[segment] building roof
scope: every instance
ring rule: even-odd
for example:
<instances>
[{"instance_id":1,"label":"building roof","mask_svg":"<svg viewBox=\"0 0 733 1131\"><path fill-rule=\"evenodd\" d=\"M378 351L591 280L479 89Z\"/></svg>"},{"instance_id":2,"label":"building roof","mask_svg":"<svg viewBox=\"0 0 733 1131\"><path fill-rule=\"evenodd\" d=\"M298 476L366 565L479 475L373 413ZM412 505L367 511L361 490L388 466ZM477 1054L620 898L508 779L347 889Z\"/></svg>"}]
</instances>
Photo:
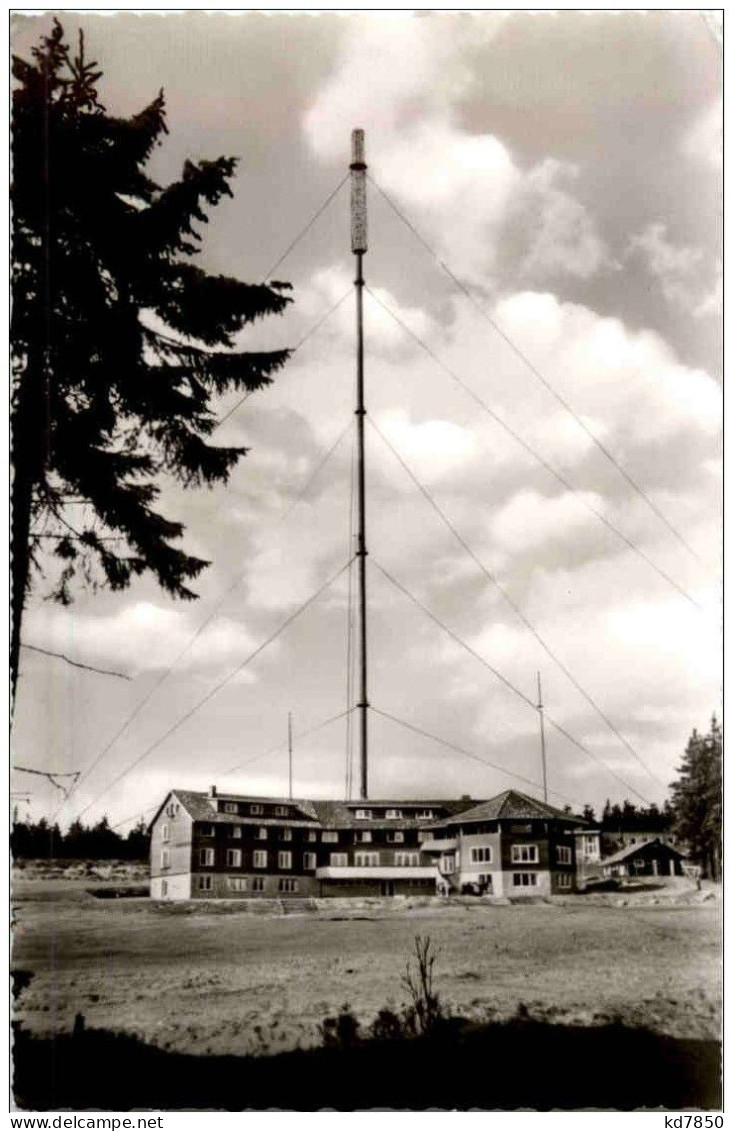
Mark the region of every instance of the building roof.
<instances>
[{"instance_id":1,"label":"building roof","mask_svg":"<svg viewBox=\"0 0 733 1131\"><path fill-rule=\"evenodd\" d=\"M283 820L304 822L310 824L318 819L312 802L296 799L242 795L232 793L218 794L213 798L206 792L173 789L169 792L175 796L194 820L215 823L239 823L243 815L225 813L217 808L216 801L236 801L248 803L263 803L288 806L293 813L292 817L287 818L255 817L258 824L276 823L282 824Z\"/></svg>"},{"instance_id":2,"label":"building roof","mask_svg":"<svg viewBox=\"0 0 733 1131\"><path fill-rule=\"evenodd\" d=\"M470 799L456 800L372 799L360 802L346 801L325 801L244 795L233 793L218 793L212 798L207 792L171 789L150 823L153 824L170 796L174 795L192 819L209 823L240 824L245 818L260 825L312 826L315 821L323 828L354 828L395 827L395 820L376 815L366 819L356 817L356 809L381 810L391 808L401 808L404 814L399 820L400 828L423 828L429 823L425 818L410 817L406 815L410 810L441 809L450 816L475 803ZM286 817L263 816L225 813L215 805L216 801L231 801L287 806L293 815Z\"/></svg>"},{"instance_id":3,"label":"building roof","mask_svg":"<svg viewBox=\"0 0 733 1131\"><path fill-rule=\"evenodd\" d=\"M563 811L515 790L507 790L493 798L460 812L461 823L468 823L500 819L548 819L561 820L583 826L587 824L584 819ZM438 827L452 822L449 818L440 822L436 822L430 827Z\"/></svg>"},{"instance_id":4,"label":"building roof","mask_svg":"<svg viewBox=\"0 0 733 1131\"><path fill-rule=\"evenodd\" d=\"M607 857L602 858L600 862L603 867L622 862L641 851L653 847L662 848L683 858L687 855L681 850L658 839L653 839L640 842L626 847Z\"/></svg>"},{"instance_id":5,"label":"building roof","mask_svg":"<svg viewBox=\"0 0 733 1131\"><path fill-rule=\"evenodd\" d=\"M358 803L337 801L315 801L311 802L322 825L328 828L345 828L394 827L395 821L384 816L373 815L369 818L356 818L356 809L372 810L394 808L401 808L403 812L400 822L400 828L422 828L431 823L429 819L406 816L410 810L441 809L446 812L446 818L473 804L471 800L465 801L439 799L413 801L404 799L389 800L372 799Z\"/></svg>"}]
</instances>

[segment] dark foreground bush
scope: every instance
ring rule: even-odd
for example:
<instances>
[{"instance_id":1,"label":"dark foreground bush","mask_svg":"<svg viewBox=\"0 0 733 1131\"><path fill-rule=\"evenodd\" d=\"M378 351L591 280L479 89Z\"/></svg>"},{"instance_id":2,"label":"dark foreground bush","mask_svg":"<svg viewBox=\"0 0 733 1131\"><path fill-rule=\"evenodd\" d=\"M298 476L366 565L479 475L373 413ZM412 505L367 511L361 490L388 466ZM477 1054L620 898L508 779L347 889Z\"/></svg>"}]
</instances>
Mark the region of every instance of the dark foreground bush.
<instances>
[{"instance_id":1,"label":"dark foreground bush","mask_svg":"<svg viewBox=\"0 0 733 1131\"><path fill-rule=\"evenodd\" d=\"M506 1110L683 1108L720 1109L721 1101L719 1041L680 1040L618 1025L591 1028L567 1027L521 1020L477 1027L454 1018L425 1037L359 1040L349 1047L330 1047L295 1051L270 1057L203 1057L166 1052L129 1036L77 1026L74 1034L38 1039L17 1028L14 1035L14 1091L17 1105L27 1110L104 1110L206 1108L230 1110L279 1108L304 1112L326 1108L349 1111L378 1107Z\"/></svg>"}]
</instances>

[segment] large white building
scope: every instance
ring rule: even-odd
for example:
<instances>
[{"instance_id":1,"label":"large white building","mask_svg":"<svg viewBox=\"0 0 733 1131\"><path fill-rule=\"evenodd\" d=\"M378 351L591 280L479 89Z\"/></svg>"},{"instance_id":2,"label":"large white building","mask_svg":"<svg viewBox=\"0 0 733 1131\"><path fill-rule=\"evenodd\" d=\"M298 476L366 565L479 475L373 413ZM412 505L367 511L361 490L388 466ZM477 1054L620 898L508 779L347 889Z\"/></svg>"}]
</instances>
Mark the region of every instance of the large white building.
<instances>
[{"instance_id":1,"label":"large white building","mask_svg":"<svg viewBox=\"0 0 733 1131\"><path fill-rule=\"evenodd\" d=\"M214 786L206 793L175 789L168 794L151 823L151 896L156 899L237 898L284 898L310 896L423 894L477 889L493 895L521 896L571 891L575 888L576 834L585 822L515 791L508 791L489 801L457 800L426 800L318 801L219 794Z\"/></svg>"}]
</instances>

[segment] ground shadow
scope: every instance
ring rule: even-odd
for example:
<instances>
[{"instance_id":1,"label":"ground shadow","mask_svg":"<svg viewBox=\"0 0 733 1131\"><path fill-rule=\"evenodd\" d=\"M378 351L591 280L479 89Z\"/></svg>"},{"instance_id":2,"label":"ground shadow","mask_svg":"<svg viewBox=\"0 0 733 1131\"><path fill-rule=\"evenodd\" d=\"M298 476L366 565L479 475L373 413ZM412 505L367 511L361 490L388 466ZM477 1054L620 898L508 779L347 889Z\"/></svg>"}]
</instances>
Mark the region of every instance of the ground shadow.
<instances>
[{"instance_id":1,"label":"ground shadow","mask_svg":"<svg viewBox=\"0 0 733 1131\"><path fill-rule=\"evenodd\" d=\"M375 1108L512 1110L681 1108L721 1109L720 1041L682 1040L619 1025L586 1028L561 1026L517 1019L508 1023L479 1026L457 1021L433 1036L409 1040L361 1042L349 1048L298 1050L269 1057L199 1056L166 1052L130 1036L78 1027L74 1033L51 1038L33 1037L16 1025L14 1036L14 1090L17 1106L29 1110L128 1110L138 1108L164 1110L209 1108L227 1110L279 1108L304 1112L328 1108L348 1111Z\"/></svg>"}]
</instances>

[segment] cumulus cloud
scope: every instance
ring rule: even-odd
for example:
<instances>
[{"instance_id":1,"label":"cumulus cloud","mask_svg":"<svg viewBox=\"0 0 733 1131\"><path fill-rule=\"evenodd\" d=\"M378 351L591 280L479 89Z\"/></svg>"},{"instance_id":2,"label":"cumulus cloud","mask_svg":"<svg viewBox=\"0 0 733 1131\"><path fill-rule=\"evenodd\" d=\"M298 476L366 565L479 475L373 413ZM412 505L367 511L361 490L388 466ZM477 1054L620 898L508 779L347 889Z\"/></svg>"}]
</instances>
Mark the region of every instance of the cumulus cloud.
<instances>
[{"instance_id":1,"label":"cumulus cloud","mask_svg":"<svg viewBox=\"0 0 733 1131\"><path fill-rule=\"evenodd\" d=\"M698 277L704 252L698 248L674 244L668 237L666 225L660 222L653 222L629 240L628 256L640 255L649 274L657 281L663 295L668 302L680 306L693 307L700 302L694 297L699 289Z\"/></svg>"},{"instance_id":2,"label":"cumulus cloud","mask_svg":"<svg viewBox=\"0 0 733 1131\"><path fill-rule=\"evenodd\" d=\"M579 504L579 500L598 510L602 510L602 499L591 493L580 493L576 496L567 492L554 498L541 495L534 491L521 490L511 500L495 513L491 521L492 533L502 547L515 551L532 552L551 541L575 541L579 528L591 525L597 522L589 510Z\"/></svg>"},{"instance_id":3,"label":"cumulus cloud","mask_svg":"<svg viewBox=\"0 0 733 1131\"><path fill-rule=\"evenodd\" d=\"M722 262L717 260L715 278L713 285L707 293L702 297L692 311L694 318L713 318L719 323L723 313L723 275Z\"/></svg>"},{"instance_id":4,"label":"cumulus cloud","mask_svg":"<svg viewBox=\"0 0 733 1131\"><path fill-rule=\"evenodd\" d=\"M198 624L204 619L201 613L166 608L149 601L135 601L110 616L73 613L56 606L30 610L26 620L28 637L50 649L63 652L85 663L114 668L127 674L135 675L168 667L191 641ZM240 659L253 649L257 642L243 624L223 614L212 621L197 639L195 646L180 663L180 671L217 668Z\"/></svg>"},{"instance_id":5,"label":"cumulus cloud","mask_svg":"<svg viewBox=\"0 0 733 1131\"><path fill-rule=\"evenodd\" d=\"M540 280L566 275L587 279L611 264L608 250L587 210L565 187L579 177L579 169L575 166L549 158L529 172L525 178L517 208L519 223L529 229L528 249L519 266L519 275Z\"/></svg>"},{"instance_id":6,"label":"cumulus cloud","mask_svg":"<svg viewBox=\"0 0 733 1131\"><path fill-rule=\"evenodd\" d=\"M716 382L704 371L683 366L660 336L648 330L630 331L620 319L603 317L580 304L562 303L552 296L523 293L500 300L494 310L499 323L596 432L596 420L602 421L608 436L621 440L627 450L631 440L640 447L655 438L667 437L682 429L712 434L719 428L721 417L720 392ZM536 309L539 314L539 327L536 332L532 313Z\"/></svg>"},{"instance_id":7,"label":"cumulus cloud","mask_svg":"<svg viewBox=\"0 0 733 1131\"><path fill-rule=\"evenodd\" d=\"M379 422L381 430L407 459L421 480L430 482L453 473L478 455L478 441L471 431L450 421L438 420L412 421L403 410L396 408L382 416Z\"/></svg>"},{"instance_id":8,"label":"cumulus cloud","mask_svg":"<svg viewBox=\"0 0 733 1131\"><path fill-rule=\"evenodd\" d=\"M248 603L258 609L281 609L294 608L308 599L350 556L345 517L348 513L348 475L341 475L338 482L328 482L315 501L305 499L290 511L287 523L258 530L246 566L245 573ZM348 462L348 448L343 458Z\"/></svg>"},{"instance_id":9,"label":"cumulus cloud","mask_svg":"<svg viewBox=\"0 0 733 1131\"><path fill-rule=\"evenodd\" d=\"M716 100L712 105L705 109L682 139L682 151L685 156L717 170L722 169L723 153L723 112L722 101Z\"/></svg>"},{"instance_id":10,"label":"cumulus cloud","mask_svg":"<svg viewBox=\"0 0 733 1131\"><path fill-rule=\"evenodd\" d=\"M345 140L356 123L375 139L375 151L366 155L377 183L414 217L438 249L463 276L486 286L496 282L498 241L508 223L525 232L523 270L525 276L543 278L565 274L586 278L600 270L608 254L585 207L571 195L567 187L578 175L577 167L550 159L525 172L504 142L493 133L471 133L458 122L458 110L466 90L464 52L466 38L479 35L486 43L503 20L468 21L457 35L446 36L443 20L399 16L393 19L351 20L334 73L318 93L304 118L305 133L312 148L323 159L343 158Z\"/></svg>"}]
</instances>

